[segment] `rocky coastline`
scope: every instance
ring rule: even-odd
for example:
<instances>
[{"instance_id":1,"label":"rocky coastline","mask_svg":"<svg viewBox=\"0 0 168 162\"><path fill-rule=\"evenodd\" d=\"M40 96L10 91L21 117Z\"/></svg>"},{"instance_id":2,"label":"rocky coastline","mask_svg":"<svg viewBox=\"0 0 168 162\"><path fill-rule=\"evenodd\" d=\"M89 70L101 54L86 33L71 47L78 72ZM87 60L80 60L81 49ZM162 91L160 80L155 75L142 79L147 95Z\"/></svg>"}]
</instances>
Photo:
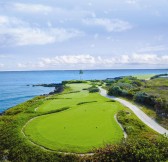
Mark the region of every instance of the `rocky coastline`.
<instances>
[{"instance_id":1,"label":"rocky coastline","mask_svg":"<svg viewBox=\"0 0 168 162\"><path fill-rule=\"evenodd\" d=\"M54 91L53 91L48 94L44 94L41 96L46 96L60 93L64 90L64 87L62 83L52 83L48 84L36 84L31 86L36 87L36 86L49 87L54 87L55 88Z\"/></svg>"}]
</instances>

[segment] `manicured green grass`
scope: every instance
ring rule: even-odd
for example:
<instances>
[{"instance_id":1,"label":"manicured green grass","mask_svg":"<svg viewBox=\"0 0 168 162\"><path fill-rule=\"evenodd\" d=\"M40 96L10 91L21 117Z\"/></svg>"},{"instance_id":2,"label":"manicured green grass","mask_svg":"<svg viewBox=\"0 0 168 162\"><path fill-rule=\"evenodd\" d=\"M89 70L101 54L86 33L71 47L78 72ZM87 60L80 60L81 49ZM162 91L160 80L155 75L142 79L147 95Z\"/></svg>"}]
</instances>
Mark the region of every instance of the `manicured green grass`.
<instances>
[{"instance_id":1,"label":"manicured green grass","mask_svg":"<svg viewBox=\"0 0 168 162\"><path fill-rule=\"evenodd\" d=\"M71 92L76 91L81 91L77 93L70 93L66 92L61 95L52 96L53 98L57 97L61 99L46 100L43 105L38 108L38 111L43 112L49 111L63 107L68 106L71 108L61 112L46 115L35 118L33 121L29 122L24 131L28 138L37 144L53 150L67 152L75 152L80 153L91 152L95 148L104 146L106 144L115 143L119 143L123 137L123 133L120 127L116 121L115 122L114 115L119 111L125 109L120 103L116 102L106 102L110 100L101 96L97 93L88 93L88 91L81 89L87 88L91 85L85 84L71 84ZM78 104L82 102L84 104Z\"/></svg>"},{"instance_id":2,"label":"manicured green grass","mask_svg":"<svg viewBox=\"0 0 168 162\"><path fill-rule=\"evenodd\" d=\"M44 112L53 110L62 108L63 107L72 107L79 103L79 102L87 100L88 101L92 101L90 100L95 99L93 97L89 96L89 92L83 89L90 87L92 85L86 84L72 84L70 85L66 85L71 87L70 90L66 90L62 95L55 95L51 97L47 98L43 105L39 106L37 110L39 112ZM76 92L79 91L81 92Z\"/></svg>"}]
</instances>

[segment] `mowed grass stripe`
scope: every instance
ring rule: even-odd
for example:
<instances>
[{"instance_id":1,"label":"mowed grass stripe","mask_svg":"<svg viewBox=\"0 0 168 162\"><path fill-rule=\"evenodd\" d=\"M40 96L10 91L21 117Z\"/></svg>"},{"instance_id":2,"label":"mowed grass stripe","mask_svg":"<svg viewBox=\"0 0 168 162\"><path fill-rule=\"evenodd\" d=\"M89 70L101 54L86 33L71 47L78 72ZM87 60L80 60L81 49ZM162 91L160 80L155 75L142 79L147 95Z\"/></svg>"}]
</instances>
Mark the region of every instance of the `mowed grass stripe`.
<instances>
[{"instance_id":1,"label":"mowed grass stripe","mask_svg":"<svg viewBox=\"0 0 168 162\"><path fill-rule=\"evenodd\" d=\"M122 130L116 121L115 122L114 116L120 109L125 109L122 105L117 102L107 102L107 99L99 95L98 93L90 94L88 92L80 90L83 92L76 93L76 96L70 94L66 94L60 95L61 98L66 96L72 97L72 101L66 100L66 106L70 106L71 108L62 112L58 113L51 114L39 117L29 123L24 130L25 134L34 142L47 148L54 150L66 152L73 152L82 153L91 152L95 148L100 147L106 144L112 143L116 143L120 142L123 137L123 133ZM80 85L83 89L83 83L82 86L79 84L73 84L73 86L77 86L78 90L79 90ZM85 97L79 97L79 93L86 93ZM47 104L47 100L45 104L47 110L51 104ZM88 102L88 103L80 105L76 104L82 102ZM58 102L56 99L52 102ZM88 101L98 101L96 102L90 102Z\"/></svg>"}]
</instances>

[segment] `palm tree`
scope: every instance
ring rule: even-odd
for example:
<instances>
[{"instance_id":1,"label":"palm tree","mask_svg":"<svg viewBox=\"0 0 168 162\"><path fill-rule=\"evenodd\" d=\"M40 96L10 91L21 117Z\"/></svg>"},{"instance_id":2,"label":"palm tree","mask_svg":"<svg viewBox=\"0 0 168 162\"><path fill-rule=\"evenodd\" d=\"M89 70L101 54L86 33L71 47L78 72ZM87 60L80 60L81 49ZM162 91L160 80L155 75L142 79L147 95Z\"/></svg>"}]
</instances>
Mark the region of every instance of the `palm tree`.
<instances>
[{"instance_id":1,"label":"palm tree","mask_svg":"<svg viewBox=\"0 0 168 162\"><path fill-rule=\"evenodd\" d=\"M80 80L82 80L82 78L83 70L79 70Z\"/></svg>"}]
</instances>

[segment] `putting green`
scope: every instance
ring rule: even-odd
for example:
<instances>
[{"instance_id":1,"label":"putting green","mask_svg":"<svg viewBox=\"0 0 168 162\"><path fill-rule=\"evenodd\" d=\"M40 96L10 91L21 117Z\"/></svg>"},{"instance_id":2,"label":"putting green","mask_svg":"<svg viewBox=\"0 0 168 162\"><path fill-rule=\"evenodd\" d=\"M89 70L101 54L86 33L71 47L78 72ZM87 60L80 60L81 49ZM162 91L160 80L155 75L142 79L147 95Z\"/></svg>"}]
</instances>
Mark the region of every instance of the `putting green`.
<instances>
[{"instance_id":1,"label":"putting green","mask_svg":"<svg viewBox=\"0 0 168 162\"><path fill-rule=\"evenodd\" d=\"M38 117L28 123L24 129L25 133L29 139L37 144L53 150L65 152L75 152L80 153L91 152L95 148L100 147L106 144L112 143L116 143L120 142L123 137L123 133L120 127L116 121L115 122L114 116L120 109L125 109L122 105L117 102L106 102L109 100L96 93L90 94L86 91L82 90L84 86L89 86L86 84L72 84L71 87L76 90L77 89L81 91L77 93L72 93L59 95L60 99L51 100L47 100L41 107L39 107L38 111L46 111L50 110L57 109L57 107L64 107L65 105L70 107L70 109L57 113L55 113ZM89 102L83 104L77 105L81 102ZM68 97L72 99L62 99Z\"/></svg>"}]
</instances>

